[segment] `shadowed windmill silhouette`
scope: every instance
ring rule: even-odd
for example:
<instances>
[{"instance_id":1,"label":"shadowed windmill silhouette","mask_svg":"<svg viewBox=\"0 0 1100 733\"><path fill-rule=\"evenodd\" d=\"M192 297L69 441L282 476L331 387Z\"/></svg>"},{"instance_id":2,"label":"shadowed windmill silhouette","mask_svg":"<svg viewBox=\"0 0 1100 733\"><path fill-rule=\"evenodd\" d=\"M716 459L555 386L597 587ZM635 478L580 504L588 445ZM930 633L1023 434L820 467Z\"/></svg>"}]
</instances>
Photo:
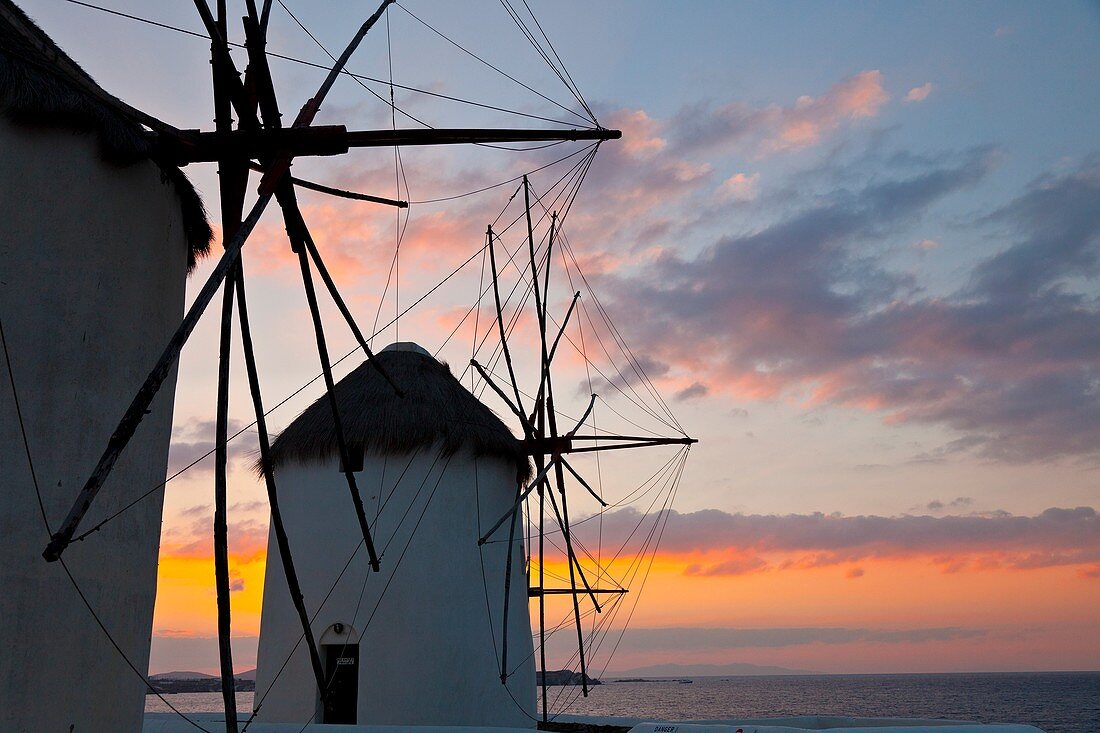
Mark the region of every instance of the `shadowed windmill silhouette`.
<instances>
[{"instance_id":1,"label":"shadowed windmill silhouette","mask_svg":"<svg viewBox=\"0 0 1100 733\"><path fill-rule=\"evenodd\" d=\"M325 690L325 674L302 596L281 517L249 320L241 250L273 197L281 209L291 249L296 254L311 315L348 492L373 569L378 570L379 560L349 457L313 278L315 270L370 362L387 379L323 263L295 197L296 186L401 208L405 202L335 190L290 176L291 162L302 157L339 155L354 147L507 143L573 140L601 141L620 137L620 132L601 128L528 130L520 129L400 129L349 131L342 125L316 126L312 124L322 104L360 43L394 0L385 0L360 28L330 69L316 93L302 106L290 128L283 128L265 46L272 2L247 0L244 21L248 65L242 78L229 51L227 2L220 0L213 12L204 0L194 2L211 44L215 130L207 131L182 130L104 94L101 101L125 119L147 128L154 159L177 165L214 161L218 164L223 254L127 409L60 527L56 530L42 555L50 562L58 560L74 540L78 529L170 373L194 328L220 289L222 299L216 427L214 541L220 653L227 731L238 730L232 676L226 510L229 368L234 308L236 312L259 440L261 468L271 508L271 519L288 588L294 602L319 690ZM246 212L249 175L253 169L261 172L256 198Z\"/></svg>"},{"instance_id":2,"label":"shadowed windmill silhouette","mask_svg":"<svg viewBox=\"0 0 1100 733\"><path fill-rule=\"evenodd\" d=\"M605 508L609 505L566 457L570 455L670 445L690 446L697 441L684 434L674 437L606 433L588 435L579 432L592 414L598 394L591 394L587 407L576 423L565 432L558 427L559 411L555 408L553 369L554 361L583 293L575 292L554 336L548 331L550 278L557 237L563 237L556 214L551 214L543 246L537 245L532 214L530 183L523 176L524 213L527 229L527 291L532 294L540 349L537 388L526 401L517 376L508 339L509 323L514 326L519 308L510 320L505 317L502 301L494 231L490 224L486 233L489 254L499 348L506 365L509 391L498 385L488 370L474 358L470 362L482 379L508 407L521 426L526 451L535 463L535 476L519 488L513 507L493 523L478 541L483 546L507 523L509 548L516 542L517 525L523 511L535 525L536 539L528 538L527 552L535 552L532 545L537 543L537 559L528 558L528 595L538 600L541 707L542 720L548 720L548 688L546 597L565 594L571 598L582 692L587 697L589 683L580 598L585 597L597 614L602 613L600 595L620 595L629 591L620 584L607 588L590 583L576 551L570 519L566 475ZM569 587L547 586L547 535L559 532L563 538ZM512 571L510 554L506 566L499 677L504 684L510 675L508 625L510 595L508 587ZM612 578L609 573L597 563L599 578Z\"/></svg>"}]
</instances>

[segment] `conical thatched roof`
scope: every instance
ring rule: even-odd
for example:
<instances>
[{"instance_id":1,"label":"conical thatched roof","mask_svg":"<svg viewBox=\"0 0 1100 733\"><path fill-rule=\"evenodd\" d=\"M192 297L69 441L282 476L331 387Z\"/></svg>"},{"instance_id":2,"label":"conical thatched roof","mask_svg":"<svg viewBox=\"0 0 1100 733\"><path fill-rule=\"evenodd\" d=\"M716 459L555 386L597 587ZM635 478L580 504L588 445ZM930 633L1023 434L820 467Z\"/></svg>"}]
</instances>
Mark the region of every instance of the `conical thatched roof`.
<instances>
[{"instance_id":1,"label":"conical thatched roof","mask_svg":"<svg viewBox=\"0 0 1100 733\"><path fill-rule=\"evenodd\" d=\"M371 364L365 361L334 386L346 438L352 455L386 455L405 454L439 445L447 456L464 449L476 456L491 456L514 462L519 475L525 479L530 473L529 461L521 443L498 417L455 378L446 364L437 361L423 349L415 344L393 344L375 355L379 364L405 393L401 398ZM339 452L328 394L316 401L292 422L271 445L274 466L296 463L339 463Z\"/></svg>"},{"instance_id":2,"label":"conical thatched roof","mask_svg":"<svg viewBox=\"0 0 1100 733\"><path fill-rule=\"evenodd\" d=\"M107 102L115 98L104 92L107 101L95 97L86 88L102 89L10 0L0 0L0 114L18 124L71 130L95 135L102 159L114 165L125 166L151 159L153 144L140 127ZM170 182L179 198L188 248L189 265L209 251L212 233L201 198L182 171L169 163L155 161L160 169L163 180Z\"/></svg>"}]
</instances>

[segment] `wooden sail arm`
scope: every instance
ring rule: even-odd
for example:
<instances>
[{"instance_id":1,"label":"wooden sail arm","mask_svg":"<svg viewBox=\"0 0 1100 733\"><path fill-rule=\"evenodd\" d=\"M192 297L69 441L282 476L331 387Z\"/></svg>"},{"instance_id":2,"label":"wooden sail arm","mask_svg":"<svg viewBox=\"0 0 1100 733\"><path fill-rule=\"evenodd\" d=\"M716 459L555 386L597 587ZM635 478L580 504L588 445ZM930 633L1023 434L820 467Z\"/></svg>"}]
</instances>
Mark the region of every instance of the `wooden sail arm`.
<instances>
[{"instance_id":1,"label":"wooden sail arm","mask_svg":"<svg viewBox=\"0 0 1100 733\"><path fill-rule=\"evenodd\" d=\"M95 468L85 483L59 530L55 532L42 556L48 561L56 561L71 542L73 535L117 460L129 442L169 373L202 314L220 287L231 267L238 259L245 241L255 226L271 198L270 194L259 197L235 236L225 247L225 251L195 299L156 363L120 420Z\"/></svg>"},{"instance_id":2,"label":"wooden sail arm","mask_svg":"<svg viewBox=\"0 0 1100 733\"><path fill-rule=\"evenodd\" d=\"M574 428L567 433L565 437L572 439L577 433L592 412L598 395L594 393L590 397L590 401L585 411L582 416L577 422Z\"/></svg>"},{"instance_id":3,"label":"wooden sail arm","mask_svg":"<svg viewBox=\"0 0 1100 733\"><path fill-rule=\"evenodd\" d=\"M547 493L556 520L561 531L566 547L567 560L569 565L572 584L575 588L575 580L574 571L580 578L586 592L589 596L597 613L602 613L602 607L593 593L574 550L567 515L563 515L562 511L559 507L552 491L548 491ZM559 488L564 504L565 496L563 488L559 483ZM579 608L575 608L575 616L579 616Z\"/></svg>"},{"instance_id":4,"label":"wooden sail arm","mask_svg":"<svg viewBox=\"0 0 1100 733\"><path fill-rule=\"evenodd\" d=\"M488 540L506 520L513 516L518 512L520 507L529 494L545 481L548 473L554 464L552 460L537 476L528 483L528 486L518 493L517 498L512 508L503 514L478 541L478 545L484 545Z\"/></svg>"},{"instance_id":5,"label":"wooden sail arm","mask_svg":"<svg viewBox=\"0 0 1100 733\"><path fill-rule=\"evenodd\" d=\"M470 363L482 378L505 403L521 422L524 432L528 436L528 440L533 440L530 436L534 435L534 429L523 412L519 409L502 389L494 382L485 369L480 363L472 359Z\"/></svg>"},{"instance_id":6,"label":"wooden sail arm","mask_svg":"<svg viewBox=\"0 0 1100 733\"><path fill-rule=\"evenodd\" d=\"M401 208L408 208L408 201L392 199L340 189L292 176L289 180L297 187L302 188L337 197L370 202ZM249 168L262 173L265 169L259 162L249 162Z\"/></svg>"},{"instance_id":7,"label":"wooden sail arm","mask_svg":"<svg viewBox=\"0 0 1100 733\"><path fill-rule=\"evenodd\" d=\"M549 588L541 589L537 587L530 587L528 590L528 597L535 597L553 595L575 595L600 594L621 595L629 593L629 589L586 589L586 590L566 588Z\"/></svg>"},{"instance_id":8,"label":"wooden sail arm","mask_svg":"<svg viewBox=\"0 0 1100 733\"><path fill-rule=\"evenodd\" d=\"M608 504L588 483L563 457L560 457L560 462L573 476L603 507L607 507Z\"/></svg>"},{"instance_id":9,"label":"wooden sail arm","mask_svg":"<svg viewBox=\"0 0 1100 733\"><path fill-rule=\"evenodd\" d=\"M560 342L565 333L566 328L573 313L576 305L581 295L580 290L575 293L557 334L548 353L548 361L552 362Z\"/></svg>"},{"instance_id":10,"label":"wooden sail arm","mask_svg":"<svg viewBox=\"0 0 1100 733\"><path fill-rule=\"evenodd\" d=\"M580 297L581 293L577 291L574 295L568 310L562 322L557 334L547 355L541 373L539 389L535 399L536 409L542 404L551 365L560 341L564 334L570 318ZM579 424L572 432L576 432L580 425L587 416L587 411ZM549 270L549 253L548 255L546 269ZM546 306L544 301L543 308L544 315ZM540 323L545 323L545 315ZM534 421L534 413L530 419ZM592 400L597 396L593 394Z\"/></svg>"},{"instance_id":11,"label":"wooden sail arm","mask_svg":"<svg viewBox=\"0 0 1100 733\"><path fill-rule=\"evenodd\" d=\"M598 128L594 129L487 129L471 128L433 129L416 128L410 129L349 131L346 137L350 148L453 144L577 141L601 141L621 138L621 131Z\"/></svg>"},{"instance_id":12,"label":"wooden sail arm","mask_svg":"<svg viewBox=\"0 0 1100 733\"><path fill-rule=\"evenodd\" d=\"M565 435L540 438L529 438L523 442L528 455L559 455L573 453L583 453L665 445L690 445L698 442L695 438L677 438L603 435ZM573 445L577 441L606 441L614 444L608 445Z\"/></svg>"},{"instance_id":13,"label":"wooden sail arm","mask_svg":"<svg viewBox=\"0 0 1100 733\"><path fill-rule=\"evenodd\" d=\"M344 125L299 126L276 129L240 130L224 133L187 130L186 143L180 136L154 134L157 158L181 166L201 162L213 162L231 155L251 160L286 155L290 157L331 156L347 153L351 148L437 145L604 140L621 138L621 131L602 129L483 129L479 128L368 130L349 131ZM299 117L309 118L311 110L305 108Z\"/></svg>"},{"instance_id":14,"label":"wooden sail arm","mask_svg":"<svg viewBox=\"0 0 1100 733\"><path fill-rule=\"evenodd\" d=\"M241 126L258 129L259 125L254 113L250 114L246 112L251 106L248 101L248 96L243 83L234 66L225 37L224 26L225 17L221 17L222 25L213 16L205 0L194 0L194 4L211 39L212 64L216 65L216 85L221 84L220 91L224 96L224 100L231 103L238 112ZM219 67L232 73L218 73L217 68Z\"/></svg>"},{"instance_id":15,"label":"wooden sail arm","mask_svg":"<svg viewBox=\"0 0 1100 733\"><path fill-rule=\"evenodd\" d=\"M500 294L499 277L495 254L494 234L491 223L487 228L487 242L492 278L492 285L498 330L501 345L515 399L514 405L516 412L524 426L525 435L530 438L533 434L533 430L530 425L534 420L528 420L525 424L522 412L523 403L516 376L506 335L503 311Z\"/></svg>"}]
</instances>

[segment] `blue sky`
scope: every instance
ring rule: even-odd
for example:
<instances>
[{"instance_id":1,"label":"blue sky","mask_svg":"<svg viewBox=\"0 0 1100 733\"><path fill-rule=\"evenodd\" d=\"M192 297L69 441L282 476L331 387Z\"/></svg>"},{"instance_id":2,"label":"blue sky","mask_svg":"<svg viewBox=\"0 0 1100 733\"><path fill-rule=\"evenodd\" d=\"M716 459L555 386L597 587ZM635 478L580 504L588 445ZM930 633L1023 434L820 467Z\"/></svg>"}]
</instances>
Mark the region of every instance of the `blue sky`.
<instances>
[{"instance_id":1,"label":"blue sky","mask_svg":"<svg viewBox=\"0 0 1100 733\"><path fill-rule=\"evenodd\" d=\"M984 550L955 537L944 546L1005 593L1047 580L1060 588L1061 605L1037 612L1029 623L1100 634L1078 614L1097 593L1100 522L1091 514L1042 515L1049 508L1097 507L1100 409L1097 369L1100 155L1096 132L1100 117L1100 7L1093 3L532 3L532 7L602 124L623 126L624 140L602 147L567 226L595 286L689 431L698 437L677 503L687 532L694 512L717 511L740 517L786 516L793 534L815 513L894 519L906 542L847 557L854 563L876 557L914 575L914 557L938 567L938 527L973 527L951 518L1024 519L1045 527L1051 516L1081 523L1081 534L1043 562L1023 560L1042 550L994 532ZM55 0L33 0L22 6L109 91L180 126L209 128L211 116L206 43ZM373 30L349 69L388 79L389 47L398 83L555 118L569 115L453 49L394 6L388 48L383 25ZM314 375L310 332L274 217L267 217L249 254L265 379L271 402ZM393 213L303 195L306 212L362 320L372 320L394 243ZM570 94L522 38L499 3L433 3L403 0L412 12L546 95L569 106ZM422 291L480 244L485 225L508 195L496 190L480 198L412 207L401 297ZM470 190L554 159L561 147L528 154L478 150L405 150L403 157L413 200ZM205 323L182 360L176 424L183 448L203 444L213 406L215 332ZM393 196L393 152L377 150L297 164L294 171L321 181ZM436 125L536 126L533 120L397 91L397 105ZM431 347L443 342L453 310L469 305L478 274L465 272L401 330ZM337 85L319 120L364 128L390 125L390 110L345 78ZM286 3L331 51L339 49L366 12L363 5ZM732 570L711 583L755 582L788 572L780 561L744 560L733 540L691 549ZM182 514L207 500L209 471L177 481L167 494L168 545L191 531ZM273 61L284 116L292 116L323 75L318 69ZM270 49L322 64L326 57L275 3ZM198 30L191 4L119 3L111 7ZM660 612L658 604L647 622L731 626L745 619ZM766 545L795 563L833 549L768 538ZM900 670L926 658L915 648L866 662ZM829 592L841 596L876 571L850 566ZM1055 648L1069 666L1085 665L1064 639L1049 637L1028 648ZM216 209L214 171L188 169ZM314 387L272 420L279 428L318 394ZM454 365L468 360L469 338L440 352ZM239 469L243 500L263 494ZM626 484L646 473L644 464L620 467ZM352 341L334 326L334 352L344 353ZM884 623L853 611L836 623ZM242 420L250 410L242 389L233 411ZM817 626L811 608L790 623ZM822 668L813 658L790 658L792 664ZM549 171L532 179L537 188L553 182ZM910 523L909 515L928 515L933 523Z\"/></svg>"}]
</instances>

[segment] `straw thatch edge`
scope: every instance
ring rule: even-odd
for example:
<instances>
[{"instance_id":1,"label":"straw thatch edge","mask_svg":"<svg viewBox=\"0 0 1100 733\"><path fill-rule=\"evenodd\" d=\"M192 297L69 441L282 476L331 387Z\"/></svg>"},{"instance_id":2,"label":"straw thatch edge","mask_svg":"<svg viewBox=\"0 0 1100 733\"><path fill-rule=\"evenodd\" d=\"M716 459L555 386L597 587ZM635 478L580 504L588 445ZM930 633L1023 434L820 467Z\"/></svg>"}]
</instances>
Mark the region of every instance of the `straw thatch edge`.
<instances>
[{"instance_id":1,"label":"straw thatch edge","mask_svg":"<svg viewBox=\"0 0 1100 733\"><path fill-rule=\"evenodd\" d=\"M188 268L192 268L197 260L209 252L213 234L202 198L179 167L152 159L152 142L144 135L140 126L128 120L99 100L78 89L60 74L52 71L49 59L32 47L11 27L0 23L0 113L13 123L30 127L63 129L95 135L101 159L111 165L123 167L151 159L160 169L162 182L171 185L179 200L188 252ZM0 0L10 11L19 16L56 54L79 68L26 14L8 0Z\"/></svg>"},{"instance_id":2,"label":"straw thatch edge","mask_svg":"<svg viewBox=\"0 0 1100 733\"><path fill-rule=\"evenodd\" d=\"M371 364L364 362L336 384L334 389L349 450L359 456L404 455L437 448L445 458L466 450L473 456L499 458L515 465L518 480L530 479L531 469L525 448L495 413L472 394L455 378L447 364L413 351L382 351L374 357L406 394L400 398ZM339 450L327 393L302 412L271 444L272 466L339 462Z\"/></svg>"}]
</instances>

